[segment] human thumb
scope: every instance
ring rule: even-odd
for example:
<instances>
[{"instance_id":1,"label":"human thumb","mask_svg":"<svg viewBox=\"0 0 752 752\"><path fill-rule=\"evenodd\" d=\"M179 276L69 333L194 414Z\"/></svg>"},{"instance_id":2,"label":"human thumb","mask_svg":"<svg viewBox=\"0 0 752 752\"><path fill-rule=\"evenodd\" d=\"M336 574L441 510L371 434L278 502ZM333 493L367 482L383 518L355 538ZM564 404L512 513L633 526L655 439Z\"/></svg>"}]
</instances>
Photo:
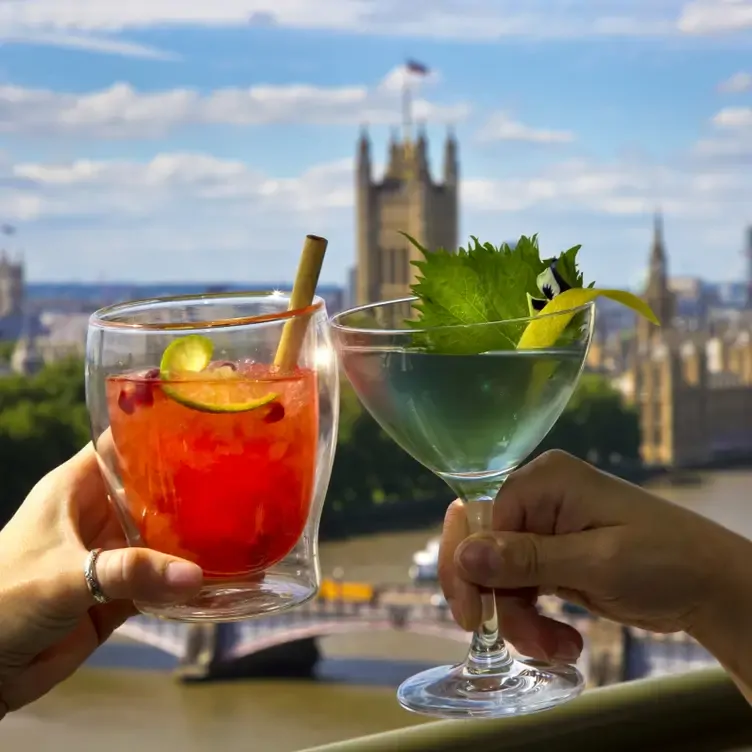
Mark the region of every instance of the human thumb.
<instances>
[{"instance_id":1,"label":"human thumb","mask_svg":"<svg viewBox=\"0 0 752 752\"><path fill-rule=\"evenodd\" d=\"M582 581L586 579L588 542L584 539L589 533L544 536L524 533L482 533L469 537L457 549L455 560L461 577L478 586L496 589L516 589L532 587L570 588L577 589Z\"/></svg>"},{"instance_id":2,"label":"human thumb","mask_svg":"<svg viewBox=\"0 0 752 752\"><path fill-rule=\"evenodd\" d=\"M198 593L203 583L203 573L200 567L190 562L144 548L126 548L101 552L96 561L96 577L103 595L112 600L128 600L155 604L185 602Z\"/></svg>"}]
</instances>

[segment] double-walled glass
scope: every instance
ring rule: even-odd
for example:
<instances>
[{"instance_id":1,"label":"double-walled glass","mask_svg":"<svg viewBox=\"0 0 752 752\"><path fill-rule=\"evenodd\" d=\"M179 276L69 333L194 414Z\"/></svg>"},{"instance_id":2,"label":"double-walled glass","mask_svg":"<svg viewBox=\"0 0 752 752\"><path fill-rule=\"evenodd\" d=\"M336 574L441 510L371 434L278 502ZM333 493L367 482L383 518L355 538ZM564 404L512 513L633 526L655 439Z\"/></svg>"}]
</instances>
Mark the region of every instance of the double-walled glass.
<instances>
[{"instance_id":1,"label":"double-walled glass","mask_svg":"<svg viewBox=\"0 0 752 752\"><path fill-rule=\"evenodd\" d=\"M167 606L137 603L142 613L189 621L230 621L285 610L310 600L319 591L318 527L333 463L339 412L339 381L325 305L319 297L306 309L288 311L290 299L282 294L222 294L137 301L99 310L90 319L87 346L86 387L93 438L109 493L130 546L150 548L200 564L206 579L201 593L189 603Z\"/></svg>"}]
</instances>

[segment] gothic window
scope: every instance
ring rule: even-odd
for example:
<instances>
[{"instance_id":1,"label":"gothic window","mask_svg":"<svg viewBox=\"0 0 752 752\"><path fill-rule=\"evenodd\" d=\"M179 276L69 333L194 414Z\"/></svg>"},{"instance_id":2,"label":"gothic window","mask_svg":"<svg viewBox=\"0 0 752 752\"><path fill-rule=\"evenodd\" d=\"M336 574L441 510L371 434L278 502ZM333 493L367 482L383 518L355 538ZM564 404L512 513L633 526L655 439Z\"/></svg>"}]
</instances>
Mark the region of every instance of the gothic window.
<instances>
[{"instance_id":1,"label":"gothic window","mask_svg":"<svg viewBox=\"0 0 752 752\"><path fill-rule=\"evenodd\" d=\"M382 250L381 265L381 270L383 283L387 284L404 285L408 283L410 278L409 251L405 248L386 248Z\"/></svg>"},{"instance_id":2,"label":"gothic window","mask_svg":"<svg viewBox=\"0 0 752 752\"><path fill-rule=\"evenodd\" d=\"M402 248L400 252L401 261L402 279L402 284L407 284L410 279L409 251L407 248Z\"/></svg>"},{"instance_id":3,"label":"gothic window","mask_svg":"<svg viewBox=\"0 0 752 752\"><path fill-rule=\"evenodd\" d=\"M382 249L381 258L381 275L383 283L388 284L392 283L394 271L394 263L392 249L386 248Z\"/></svg>"}]
</instances>

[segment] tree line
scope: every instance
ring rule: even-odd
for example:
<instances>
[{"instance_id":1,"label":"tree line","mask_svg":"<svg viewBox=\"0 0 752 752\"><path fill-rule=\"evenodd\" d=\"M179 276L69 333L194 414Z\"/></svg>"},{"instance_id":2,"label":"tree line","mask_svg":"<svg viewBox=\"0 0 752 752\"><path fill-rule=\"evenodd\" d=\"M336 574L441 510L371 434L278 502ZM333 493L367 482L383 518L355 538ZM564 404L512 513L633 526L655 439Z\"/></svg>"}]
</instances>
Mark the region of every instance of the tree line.
<instances>
[{"instance_id":1,"label":"tree line","mask_svg":"<svg viewBox=\"0 0 752 752\"><path fill-rule=\"evenodd\" d=\"M338 447L322 523L323 537L424 526L440 520L451 494L443 482L422 467L393 442L361 406L349 385L343 382ZM89 422L85 403L84 370L81 361L71 360L47 366L33 377L9 376L0 379L0 526L4 525L37 481L84 446L89 439ZM601 377L587 373L563 415L537 452L554 446L610 468L630 469L639 465L639 425L636 413L624 405L620 395Z\"/></svg>"}]
</instances>

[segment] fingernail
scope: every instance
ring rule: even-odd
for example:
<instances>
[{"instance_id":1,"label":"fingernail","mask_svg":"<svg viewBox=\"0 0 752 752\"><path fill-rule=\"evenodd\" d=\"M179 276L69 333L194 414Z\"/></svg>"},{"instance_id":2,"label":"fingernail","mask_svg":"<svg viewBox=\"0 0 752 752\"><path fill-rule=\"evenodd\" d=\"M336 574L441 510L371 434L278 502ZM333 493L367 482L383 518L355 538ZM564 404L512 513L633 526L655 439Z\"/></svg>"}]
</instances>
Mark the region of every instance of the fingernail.
<instances>
[{"instance_id":1,"label":"fingernail","mask_svg":"<svg viewBox=\"0 0 752 752\"><path fill-rule=\"evenodd\" d=\"M165 579L168 586L177 589L185 589L194 588L200 585L203 579L203 572L197 565L186 562L171 562L167 567L165 574Z\"/></svg>"},{"instance_id":2,"label":"fingernail","mask_svg":"<svg viewBox=\"0 0 752 752\"><path fill-rule=\"evenodd\" d=\"M562 644L560 648L558 648L554 656L555 660L568 663L574 663L579 659L581 652L580 646L576 642L567 641Z\"/></svg>"},{"instance_id":3,"label":"fingernail","mask_svg":"<svg viewBox=\"0 0 752 752\"><path fill-rule=\"evenodd\" d=\"M502 564L500 552L497 545L491 541L478 541L469 541L459 552L459 562L461 566L469 575L482 577L500 570Z\"/></svg>"}]
</instances>

